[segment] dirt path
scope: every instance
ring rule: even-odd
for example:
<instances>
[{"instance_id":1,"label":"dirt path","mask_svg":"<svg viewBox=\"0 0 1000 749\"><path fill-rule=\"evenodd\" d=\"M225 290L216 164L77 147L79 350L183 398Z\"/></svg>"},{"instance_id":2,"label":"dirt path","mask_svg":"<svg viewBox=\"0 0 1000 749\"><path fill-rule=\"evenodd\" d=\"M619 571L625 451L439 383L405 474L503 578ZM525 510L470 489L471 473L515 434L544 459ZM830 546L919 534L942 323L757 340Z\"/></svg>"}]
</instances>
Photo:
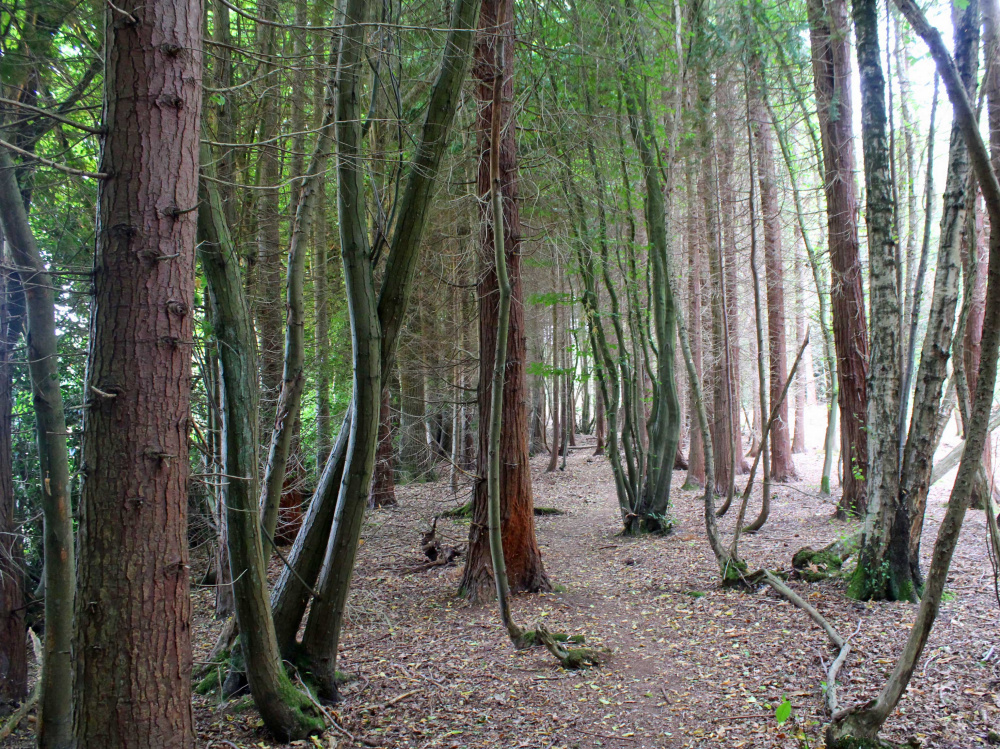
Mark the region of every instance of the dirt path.
<instances>
[{"instance_id":1,"label":"dirt path","mask_svg":"<svg viewBox=\"0 0 1000 749\"><path fill-rule=\"evenodd\" d=\"M751 594L718 590L713 560L704 539L700 494L675 490L676 533L666 538L623 539L608 464L587 450L573 450L566 472L544 473L545 457L533 460L536 506L554 506L568 514L536 519L546 568L558 592L515 598L515 616L524 626L542 620L552 629L586 636L588 644L612 649L608 666L582 673L562 672L544 651L513 652L491 607L471 608L455 595L460 567L412 574L405 571L421 561L418 538L433 516L460 503L443 482L399 488L400 507L373 513L365 532L340 667L359 676L337 713L345 728L374 746L431 749L599 747L822 747L824 661L833 656L824 636L803 614L767 591ZM989 728L999 731L997 606L985 551L983 512L970 512L946 601L915 682L889 727L887 738L916 737L929 747L971 747L985 744ZM842 705L868 698L882 682L905 638L916 607L903 604L866 605L844 599L842 583L805 584L792 584L846 636L862 623L840 687ZM752 566L787 567L792 553L806 544L821 545L849 532L850 526L830 519L832 503L814 494L820 468L814 453L795 460L803 475L817 480L779 488L770 520L761 533L742 542L742 553ZM195 708L204 740L219 736L242 746L270 746L245 702L218 708L201 698ZM438 529L458 543L466 540L467 523L441 520ZM773 709L786 696L793 706L793 719L778 727ZM939 488L931 502L930 540L945 498ZM207 649L215 625L203 619L198 644Z\"/></svg>"}]
</instances>

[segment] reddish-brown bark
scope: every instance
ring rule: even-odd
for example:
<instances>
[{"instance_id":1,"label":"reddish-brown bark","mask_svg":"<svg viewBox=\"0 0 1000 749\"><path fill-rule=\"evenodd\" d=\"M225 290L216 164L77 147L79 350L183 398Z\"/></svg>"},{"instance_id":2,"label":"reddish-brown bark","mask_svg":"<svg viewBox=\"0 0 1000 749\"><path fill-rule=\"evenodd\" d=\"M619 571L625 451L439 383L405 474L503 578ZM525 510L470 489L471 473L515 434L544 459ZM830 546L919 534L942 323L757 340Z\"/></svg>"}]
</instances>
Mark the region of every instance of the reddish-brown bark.
<instances>
[{"instance_id":1,"label":"reddish-brown bark","mask_svg":"<svg viewBox=\"0 0 1000 749\"><path fill-rule=\"evenodd\" d=\"M866 378L869 349L859 250L857 222L858 209L854 173L855 165L850 80L850 28L845 0L808 0L814 78L824 160L829 242L832 271L831 295L839 390L838 397L841 425L841 458L843 469L843 492L837 511L863 513L867 505L865 483L868 472L866 424L867 406Z\"/></svg>"},{"instance_id":2,"label":"reddish-brown bark","mask_svg":"<svg viewBox=\"0 0 1000 749\"><path fill-rule=\"evenodd\" d=\"M394 459L392 425L389 388L384 388L383 393L380 414L380 419L378 439L372 485L369 497L369 506L374 508L393 505L397 504L394 479Z\"/></svg>"},{"instance_id":3,"label":"reddish-brown bark","mask_svg":"<svg viewBox=\"0 0 1000 749\"><path fill-rule=\"evenodd\" d=\"M504 245L512 293L500 452L501 460L501 515L504 554L511 592L551 589L536 540L527 438L528 432L525 374L526 348L523 295L520 268L520 225L517 198L517 164L515 130L512 108L513 92L514 35L511 23L503 31L504 61L502 96L504 109L501 119L503 134L499 156L505 227ZM491 262L494 253L485 200L481 201L481 271L477 287L479 310L480 383L478 393L480 427L477 475L483 477L475 483L468 553L461 583L464 594L476 601L490 597L494 588L488 531L487 464L489 415L492 390L489 374L494 367L498 313L498 280ZM513 0L482 0L473 67L478 105L476 128L479 158L477 187L480 197L490 194L489 152L493 85L496 73L493 62L496 18L512 18Z\"/></svg>"},{"instance_id":4,"label":"reddish-brown bark","mask_svg":"<svg viewBox=\"0 0 1000 749\"><path fill-rule=\"evenodd\" d=\"M700 378L703 371L702 338L703 327L702 310L702 289L701 272L703 261L701 256L699 224L697 209L697 196L695 192L692 171L694 166L689 161L686 176L688 251L688 321L690 337L690 346L695 370ZM703 486L706 478L706 471L703 436L696 417L692 414L689 420L689 437L688 470L685 485L694 485ZM694 403L693 395L689 400Z\"/></svg>"},{"instance_id":5,"label":"reddish-brown bark","mask_svg":"<svg viewBox=\"0 0 1000 749\"><path fill-rule=\"evenodd\" d=\"M190 747L192 743L190 609L186 529L195 248L201 93L201 3L191 0L122 1L120 8L106 10L105 134L99 171L111 175L99 184L93 305L82 468L85 476L79 523L79 566L76 614L76 737L80 747Z\"/></svg>"}]
</instances>

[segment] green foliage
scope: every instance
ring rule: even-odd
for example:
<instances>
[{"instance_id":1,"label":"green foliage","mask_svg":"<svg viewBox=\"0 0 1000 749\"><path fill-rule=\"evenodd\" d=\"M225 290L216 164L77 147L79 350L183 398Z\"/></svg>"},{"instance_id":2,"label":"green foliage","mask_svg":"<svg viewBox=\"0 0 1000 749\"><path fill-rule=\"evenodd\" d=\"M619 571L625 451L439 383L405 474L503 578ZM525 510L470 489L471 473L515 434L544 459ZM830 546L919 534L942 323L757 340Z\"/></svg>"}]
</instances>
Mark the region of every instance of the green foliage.
<instances>
[{"instance_id":1,"label":"green foliage","mask_svg":"<svg viewBox=\"0 0 1000 749\"><path fill-rule=\"evenodd\" d=\"M791 717L792 711L792 707L790 702L787 697L784 697L782 701L775 710L775 719L778 725L782 725Z\"/></svg>"}]
</instances>

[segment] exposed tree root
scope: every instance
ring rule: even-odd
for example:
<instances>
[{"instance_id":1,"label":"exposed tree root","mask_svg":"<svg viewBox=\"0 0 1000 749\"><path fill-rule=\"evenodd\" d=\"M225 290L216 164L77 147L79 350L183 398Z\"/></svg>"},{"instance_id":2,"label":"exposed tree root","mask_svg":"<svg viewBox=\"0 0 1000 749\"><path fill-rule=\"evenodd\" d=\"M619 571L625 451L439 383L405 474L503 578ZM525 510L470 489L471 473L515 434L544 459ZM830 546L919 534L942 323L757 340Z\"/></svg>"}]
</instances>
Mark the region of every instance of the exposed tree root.
<instances>
[{"instance_id":1,"label":"exposed tree root","mask_svg":"<svg viewBox=\"0 0 1000 749\"><path fill-rule=\"evenodd\" d=\"M792 564L799 576L809 582L815 582L833 576L839 576L844 562L856 552L860 545L861 535L856 534L844 539L840 539L818 550L807 547L802 548L793 555Z\"/></svg>"},{"instance_id":2,"label":"exposed tree root","mask_svg":"<svg viewBox=\"0 0 1000 749\"><path fill-rule=\"evenodd\" d=\"M805 612L827 635L833 644L840 651L827 670L825 697L827 709L832 717L836 713L838 705L836 689L836 679L850 652L850 641L860 629L861 623L851 636L843 638L829 622L815 609L790 588L771 571L763 569L746 578L748 582L764 582L791 603Z\"/></svg>"},{"instance_id":3,"label":"exposed tree root","mask_svg":"<svg viewBox=\"0 0 1000 749\"><path fill-rule=\"evenodd\" d=\"M534 633L536 639L544 645L560 663L563 668L573 670L600 666L607 658L608 653L591 648L566 648L556 636L552 634L542 625L538 624Z\"/></svg>"}]
</instances>

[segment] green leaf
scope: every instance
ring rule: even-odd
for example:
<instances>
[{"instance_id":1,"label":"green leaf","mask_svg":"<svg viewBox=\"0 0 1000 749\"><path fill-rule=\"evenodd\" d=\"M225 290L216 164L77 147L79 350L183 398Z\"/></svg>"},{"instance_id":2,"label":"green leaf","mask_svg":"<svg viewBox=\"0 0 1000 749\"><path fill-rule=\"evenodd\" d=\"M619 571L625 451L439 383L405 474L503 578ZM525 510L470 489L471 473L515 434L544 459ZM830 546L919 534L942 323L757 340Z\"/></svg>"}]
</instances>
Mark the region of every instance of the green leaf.
<instances>
[{"instance_id":1,"label":"green leaf","mask_svg":"<svg viewBox=\"0 0 1000 749\"><path fill-rule=\"evenodd\" d=\"M786 697L776 709L775 712L775 720L780 725L787 721L791 715L792 711L792 707L790 702Z\"/></svg>"}]
</instances>

